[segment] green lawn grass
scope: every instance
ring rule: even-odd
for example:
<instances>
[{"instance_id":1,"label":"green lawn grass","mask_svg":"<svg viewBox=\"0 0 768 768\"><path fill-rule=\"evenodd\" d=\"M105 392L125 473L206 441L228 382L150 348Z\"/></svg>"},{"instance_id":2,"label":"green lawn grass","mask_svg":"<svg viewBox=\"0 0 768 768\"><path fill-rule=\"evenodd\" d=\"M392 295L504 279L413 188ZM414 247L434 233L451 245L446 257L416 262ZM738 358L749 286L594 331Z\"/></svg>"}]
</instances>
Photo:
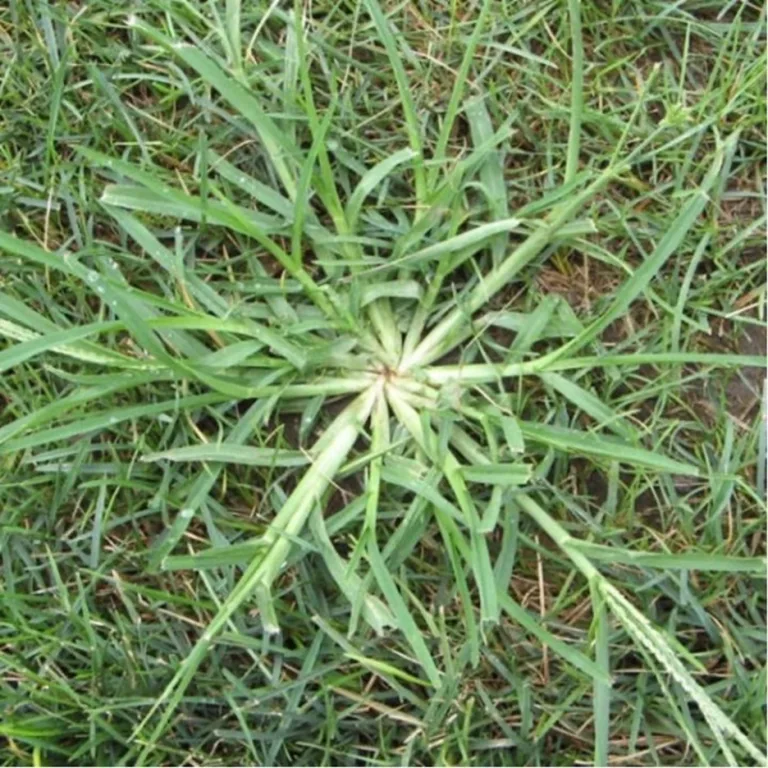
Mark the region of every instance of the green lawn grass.
<instances>
[{"instance_id":1,"label":"green lawn grass","mask_svg":"<svg viewBox=\"0 0 768 768\"><path fill-rule=\"evenodd\" d=\"M765 8L750 2L561 1L448 3L143 2L128 16L117 3L61 4L13 1L0 14L0 743L3 764L141 765L764 765L766 761L765 435L761 403L765 354Z\"/></svg>"}]
</instances>

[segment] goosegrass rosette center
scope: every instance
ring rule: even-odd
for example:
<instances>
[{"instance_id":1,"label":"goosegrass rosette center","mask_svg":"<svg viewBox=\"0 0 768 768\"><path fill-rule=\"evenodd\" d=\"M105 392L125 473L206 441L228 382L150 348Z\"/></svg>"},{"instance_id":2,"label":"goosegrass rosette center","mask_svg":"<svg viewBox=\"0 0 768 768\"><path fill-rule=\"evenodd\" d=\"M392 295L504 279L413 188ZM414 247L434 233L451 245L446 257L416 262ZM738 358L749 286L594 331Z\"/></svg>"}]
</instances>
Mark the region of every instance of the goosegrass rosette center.
<instances>
[{"instance_id":1,"label":"goosegrass rosette center","mask_svg":"<svg viewBox=\"0 0 768 768\"><path fill-rule=\"evenodd\" d=\"M605 404L583 381L585 372L688 365L727 366L759 364L754 358L668 349L610 351L601 334L647 292L687 234L708 211L710 196L732 159L738 136L714 136L715 147L695 187L680 195L679 212L650 253L589 316L579 315L560 297L541 293L533 311L520 312L514 295L554 253L600 231L600 199L636 165L653 159L656 133L639 144L620 143L610 163L579 169L581 77L575 77L567 162L562 183L518 210L510 210L497 147L511 137L513 123L494 126L482 98L468 93L467 75L489 5L484 3L436 136L425 137L392 27L376 0L361 6L387 55L397 87L406 136L372 165L344 158L334 124L340 104L336 95L317 105L311 44L299 13L286 17L297 51L299 129L286 129L239 73L233 73L200 45L172 39L133 15L130 33L161 49L249 128L263 172L246 171L237 148L215 150L202 135L193 174L174 174L149 158L107 155L80 145L77 153L106 180L101 203L123 233L125 251L142 254L162 278L163 293L149 280L132 285L120 262L62 248L58 252L0 232L0 250L79 281L106 308L101 320L91 325L31 330L22 319L2 319L2 334L18 342L0 353L3 369L48 352L112 373L111 392L162 382L177 388L176 396L144 408L141 418L206 408L238 414L230 431L196 429L199 440L141 454L148 467L189 466L189 481L174 494L180 503L145 555L153 571L237 569L238 578L137 728L133 741L139 763L149 759L211 646L239 612L250 610L265 637L281 632L280 583L309 552L318 555L353 614L350 633L402 633L410 650L411 678L432 691L442 691L445 675L421 614L399 583L397 566L418 545L422 519L434 526L452 570L454 595L464 624L471 663L478 663L482 644L505 615L595 686L597 707L610 700L611 672L605 624L610 613L652 662L696 702L721 753L765 762L762 753L703 689L661 630L651 624L600 569L604 562L765 573L765 560L694 551L670 557L591 543L586 532L564 519L547 476L555 458L586 457L607 470L707 482L707 465L698 457L669 450L637 421ZM520 512L589 583L596 622L593 641L582 649L553 636L510 592ZM223 466L270 468L282 478L264 493L258 534L204 546L187 538ZM237 265L226 280L201 280L183 241L194 228L216 233ZM31 450L79 426L45 428L43 417L0 428L3 451ZM328 502L350 478L359 490L343 510L355 544L343 557L336 547ZM542 418L530 416L514 393L522 387L544 388L559 404ZM449 140L459 118L468 124L471 141L460 156L448 155ZM127 407L101 419L95 411L88 428L102 431L137 415ZM299 421L292 446L263 437L292 418ZM381 510L403 522L388 541L380 537ZM104 333L121 333L121 350L105 348L96 340ZM605 754L608 732L602 729L597 754Z\"/></svg>"}]
</instances>

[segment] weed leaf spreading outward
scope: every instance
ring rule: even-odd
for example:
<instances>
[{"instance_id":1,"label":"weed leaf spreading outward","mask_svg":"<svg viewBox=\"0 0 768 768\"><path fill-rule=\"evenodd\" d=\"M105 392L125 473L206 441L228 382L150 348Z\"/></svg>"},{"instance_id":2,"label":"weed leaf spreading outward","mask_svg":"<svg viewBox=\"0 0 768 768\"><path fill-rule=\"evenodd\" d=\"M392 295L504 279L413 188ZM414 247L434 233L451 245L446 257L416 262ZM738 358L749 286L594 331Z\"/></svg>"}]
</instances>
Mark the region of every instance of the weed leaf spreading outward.
<instances>
[{"instance_id":1,"label":"weed leaf spreading outward","mask_svg":"<svg viewBox=\"0 0 768 768\"><path fill-rule=\"evenodd\" d=\"M300 10L274 12L285 46L280 110L245 74L239 3L229 3L220 30L224 58L198 39L180 39L149 20L131 18L127 31L201 96L192 163L172 168L144 146L109 154L77 142L74 156L100 178L101 205L118 232L112 244L63 237L61 245L0 231L0 255L36 275L39 286L72 285L97 315L87 321L0 289L0 372L31 371L28 385L51 393L46 403L0 423L0 466L36 469L24 486L30 495L51 473L62 480L56 494L95 498L91 532L75 538L78 555L140 627L151 604L192 614L170 657L162 658L146 631L131 652L154 658L135 686L149 695L131 701L141 715L126 733L103 704L88 727L121 745L125 765L181 760L183 717L213 703L194 694L200 674L218 676L253 764L268 764L291 749L276 732L262 743L248 723L249 695L221 654L235 647L239 665L261 670L284 699L285 729L307 717L305 700L328 646L339 650L338 672L325 691L397 723L436 746L466 676L490 662L529 714L513 657L531 644L543 651L544 675L561 675L549 713L536 724L536 744L591 695L589 734L596 764L653 742L635 717L630 746L612 738L618 713L643 701L621 682L630 667L669 701L663 724L703 764L766 764L762 730L734 699L737 688L711 677L676 625L637 607L653 595L685 594L684 609L702 618L713 642L725 631L695 595L698 575L718 574L758 585L766 574L766 558L720 537L682 548L660 530L652 545L617 522L603 535L621 488L676 499L689 526L696 495L709 493L716 527L734 492L756 495L737 474L738 458L678 440L675 425L658 430L630 396L603 397L599 383L644 376L649 397L695 373L765 365L761 357L733 351L685 351L680 332L697 321L662 288L674 259L714 233L720 198L741 143L738 124L729 133L703 123L687 133L644 122L644 89L635 113L604 122L585 99L581 2L568 1L573 71L566 151L540 195L517 205L508 197L504 153L517 129L514 111L500 124L470 76L492 3L481 1L434 137L414 99L410 50L377 0L363 0L354 18L391 69L394 130L389 145L355 156L345 145L347 95L317 88L329 55ZM682 142L693 142L685 185L669 185L669 218L647 225L637 260L625 260L623 246L636 235L613 199L641 186L635 172ZM558 293L534 291L538 273L571 251L610 266L619 276L602 296L578 314ZM512 587L521 557L539 563L533 591L543 588L548 562L568 575L550 611L567 604L583 623L569 627ZM141 525L152 522L133 585L112 565L119 527L140 524L115 501L121 493L141 498ZM568 491L568 467L604 477L607 499L595 516ZM478 683L473 705L485 709L501 750L523 738L496 712L493 691ZM36 732L10 718L0 734L46 752L56 743L53 715ZM643 303L674 334L617 336L616 327ZM614 154L586 163L582 146L586 126L615 133ZM226 148L213 137L217 122L232 123L247 141ZM71 620L92 630L83 592L70 604ZM1 655L14 675L32 674L6 650ZM184 585L160 599L149 583ZM287 641L300 622L315 640ZM464 130L463 149L455 153L455 134ZM286 668L268 668L283 651ZM63 478L85 476L82 490ZM225 742L233 725L214 731ZM739 655L726 635L725 654ZM119 628L110 642L129 642Z\"/></svg>"}]
</instances>

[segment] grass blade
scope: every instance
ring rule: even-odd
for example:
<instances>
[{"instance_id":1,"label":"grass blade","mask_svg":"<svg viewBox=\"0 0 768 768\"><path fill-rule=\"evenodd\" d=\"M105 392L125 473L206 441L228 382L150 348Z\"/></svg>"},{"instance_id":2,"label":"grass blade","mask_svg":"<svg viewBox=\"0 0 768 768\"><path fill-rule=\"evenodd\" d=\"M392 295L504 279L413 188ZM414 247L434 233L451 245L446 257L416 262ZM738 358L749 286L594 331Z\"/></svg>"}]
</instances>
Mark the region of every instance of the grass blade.
<instances>
[{"instance_id":1,"label":"grass blade","mask_svg":"<svg viewBox=\"0 0 768 768\"><path fill-rule=\"evenodd\" d=\"M609 766L610 716L611 694L611 684L596 678L593 689L593 704L595 740L594 761L595 766ZM595 640L595 662L604 672L606 676L610 679L609 625L608 616L602 596L593 589L592 594L593 616L593 624Z\"/></svg>"},{"instance_id":2,"label":"grass blade","mask_svg":"<svg viewBox=\"0 0 768 768\"><path fill-rule=\"evenodd\" d=\"M511 618L542 643L551 649L567 662L591 679L609 684L610 678L603 669L598 666L584 654L565 643L542 626L539 619L534 617L507 594L501 594L501 605L503 609Z\"/></svg>"},{"instance_id":3,"label":"grass blade","mask_svg":"<svg viewBox=\"0 0 768 768\"><path fill-rule=\"evenodd\" d=\"M480 169L480 181L488 203L492 219L498 221L508 218L509 214L507 189L504 174L503 158L500 148L490 152ZM491 138L493 134L492 124L484 99L476 98L466 104L465 111L466 117L469 122L474 146L481 146ZM492 244L493 263L498 264L503 257L505 246L509 238L501 237L495 237ZM476 30L481 26L479 21Z\"/></svg>"},{"instance_id":4,"label":"grass blade","mask_svg":"<svg viewBox=\"0 0 768 768\"><path fill-rule=\"evenodd\" d=\"M701 470L694 465L674 460L655 452L633 446L617 439L551 425L520 421L520 427L525 439L542 443L567 452L577 452L600 457L634 466L645 467L663 472L697 477L701 475Z\"/></svg>"},{"instance_id":5,"label":"grass blade","mask_svg":"<svg viewBox=\"0 0 768 768\"><path fill-rule=\"evenodd\" d=\"M257 588L267 589L284 563L294 537L298 536L312 508L318 501L353 446L363 422L373 406L377 393L376 389L371 389L352 402L326 431L326 446L304 475L260 541L264 552L251 563L209 624L187 657L180 663L174 676L134 732L133 739L137 738L157 710L164 706L163 714L140 751L137 762L143 764L157 740L166 729L174 712L213 640L234 614Z\"/></svg>"},{"instance_id":6,"label":"grass blade","mask_svg":"<svg viewBox=\"0 0 768 768\"><path fill-rule=\"evenodd\" d=\"M602 545L574 539L569 545L593 560L615 564L620 563L637 567L715 572L749 573L759 578L768 578L768 558L760 557L732 556L712 553L683 551L678 553L650 552L637 551L619 547Z\"/></svg>"},{"instance_id":7,"label":"grass blade","mask_svg":"<svg viewBox=\"0 0 768 768\"><path fill-rule=\"evenodd\" d=\"M271 118L266 114L257 100L239 83L224 72L197 47L189 44L172 41L155 29L136 23L135 27L152 40L164 46L200 75L206 83L216 89L222 96L228 102L254 126L271 161L290 199L295 199L296 191L296 174L292 166L300 160L298 149L290 143L284 132L280 131Z\"/></svg>"},{"instance_id":8,"label":"grass blade","mask_svg":"<svg viewBox=\"0 0 768 768\"><path fill-rule=\"evenodd\" d=\"M305 466L310 460L309 456L300 451L274 449L228 443L209 443L200 445L185 446L149 454L142 457L143 462L152 462L166 460L174 462L206 462L210 461L251 466L274 467L292 467Z\"/></svg>"},{"instance_id":9,"label":"grass blade","mask_svg":"<svg viewBox=\"0 0 768 768\"><path fill-rule=\"evenodd\" d=\"M765 357L725 353L673 352L655 353L651 352L619 355L605 355L553 360L542 358L532 361L502 365L480 364L434 366L426 368L422 373L425 381L434 386L442 386L450 382L470 384L493 383L505 378L534 374L549 371L582 370L616 366L637 367L643 365L678 365L695 364L728 367L765 367Z\"/></svg>"},{"instance_id":10,"label":"grass blade","mask_svg":"<svg viewBox=\"0 0 768 768\"><path fill-rule=\"evenodd\" d=\"M587 326L577 337L546 357L546 364L569 356L593 340L618 317L625 313L632 302L642 293L670 256L674 253L709 202L709 193L718 178L725 154L729 151L738 138L738 134L732 134L719 148L711 165L701 184L683 208L657 245L653 252L621 287L614 298L609 309L601 316Z\"/></svg>"},{"instance_id":11,"label":"grass blade","mask_svg":"<svg viewBox=\"0 0 768 768\"><path fill-rule=\"evenodd\" d=\"M427 196L426 175L423 162L423 153L421 137L421 128L412 97L412 92L402 62L402 58L388 20L382 10L378 0L364 0L364 3L372 18L385 48L397 85L405 120L410 147L414 154L414 172L416 192L416 201L418 206L424 206ZM420 210L417 208L416 220L420 217Z\"/></svg>"},{"instance_id":12,"label":"grass blade","mask_svg":"<svg viewBox=\"0 0 768 768\"><path fill-rule=\"evenodd\" d=\"M742 748L757 764L765 766L768 762L766 758L733 723L730 719L695 680L682 663L661 632L654 628L649 620L639 611L609 582L597 571L581 552L570 546L572 539L561 525L530 497L521 493L516 499L530 516L548 533L600 594L609 608L636 642L656 659L698 706L710 727L721 749L727 757L730 753L727 738L737 742Z\"/></svg>"},{"instance_id":13,"label":"grass blade","mask_svg":"<svg viewBox=\"0 0 768 768\"><path fill-rule=\"evenodd\" d=\"M400 593L379 550L375 539L371 537L366 551L373 574L395 618L396 624L407 640L420 664L424 673L434 687L439 689L441 685L441 677L422 635Z\"/></svg>"},{"instance_id":14,"label":"grass blade","mask_svg":"<svg viewBox=\"0 0 768 768\"><path fill-rule=\"evenodd\" d=\"M395 168L417 156L412 148L406 148L393 153L367 171L360 180L350 196L345 209L346 219L350 232L356 231L358 218L364 201L374 188L390 175Z\"/></svg>"},{"instance_id":15,"label":"grass blade","mask_svg":"<svg viewBox=\"0 0 768 768\"><path fill-rule=\"evenodd\" d=\"M660 631L654 628L649 620L628 601L613 585L603 580L600 584L601 590L610 609L633 638L640 645L658 661L669 675L676 681L697 705L710 727L721 749L727 757L730 753L729 741L737 742L757 765L768 766L768 758L742 732L694 679L681 662Z\"/></svg>"},{"instance_id":16,"label":"grass blade","mask_svg":"<svg viewBox=\"0 0 768 768\"><path fill-rule=\"evenodd\" d=\"M470 37L465 46L461 64L457 73L435 147L433 161L428 176L428 187L430 191L434 191L437 178L441 170L441 166L446 160L446 149L463 97L467 79L477 46L483 34L491 5L490 0L484 0ZM489 137L490 132L481 136L480 141L474 140L476 145ZM500 199L505 200L507 195L502 195ZM470 116L470 124L474 126ZM493 192L498 193L498 188Z\"/></svg>"},{"instance_id":17,"label":"grass blade","mask_svg":"<svg viewBox=\"0 0 768 768\"><path fill-rule=\"evenodd\" d=\"M578 169L582 115L584 108L583 98L584 64L584 54L581 25L581 0L568 0L568 9L571 33L571 96L568 143L565 176L564 181L568 183L574 179Z\"/></svg>"},{"instance_id":18,"label":"grass blade","mask_svg":"<svg viewBox=\"0 0 768 768\"><path fill-rule=\"evenodd\" d=\"M557 207L549 214L543 226L539 227L502 262L491 270L470 292L462 307L454 309L439 323L432 330L404 362L407 368L424 366L446 353L456 345L451 338L468 320L471 315L486 304L508 283L511 278L540 253L556 235L560 227L568 223L617 173L617 168L609 167L585 189Z\"/></svg>"},{"instance_id":19,"label":"grass blade","mask_svg":"<svg viewBox=\"0 0 768 768\"><path fill-rule=\"evenodd\" d=\"M480 594L482 621L491 624L497 623L499 615L498 596L486 539L482 532L482 523L462 475L462 467L450 451L445 451L441 456L431 456L450 485L470 532L470 542L471 552L470 565L476 580ZM408 403L406 397L395 387L387 387L388 401L401 422L429 457L433 452L429 447L435 444L435 437L431 430L427 431L416 411Z\"/></svg>"},{"instance_id":20,"label":"grass blade","mask_svg":"<svg viewBox=\"0 0 768 768\"><path fill-rule=\"evenodd\" d=\"M224 546L218 546L202 550L186 555L172 555L164 558L161 565L161 570L166 571L189 570L201 570L218 568L244 564L252 561L264 547L256 540L251 542L246 542Z\"/></svg>"},{"instance_id":21,"label":"grass blade","mask_svg":"<svg viewBox=\"0 0 768 768\"><path fill-rule=\"evenodd\" d=\"M362 603L362 615L377 635L382 636L386 627L398 626L395 616L379 598L369 593L363 579L351 568L351 564L340 556L333 545L326 529L320 509L317 505L309 518L309 524L314 540L332 577L349 602L354 605L359 599Z\"/></svg>"},{"instance_id":22,"label":"grass blade","mask_svg":"<svg viewBox=\"0 0 768 768\"><path fill-rule=\"evenodd\" d=\"M490 222L479 226L443 241L424 248L399 259L399 263L406 262L411 266L430 261L440 261L448 255L467 248L478 245L500 233L514 231L520 226L521 222L518 218L508 218L500 221Z\"/></svg>"},{"instance_id":23,"label":"grass blade","mask_svg":"<svg viewBox=\"0 0 768 768\"><path fill-rule=\"evenodd\" d=\"M552 372L540 374L540 378L549 386L557 391L578 408L593 417L601 427L605 427L627 440L637 440L639 436L637 431L627 420L604 403L592 393L581 387L574 382L558 374Z\"/></svg>"},{"instance_id":24,"label":"grass blade","mask_svg":"<svg viewBox=\"0 0 768 768\"><path fill-rule=\"evenodd\" d=\"M46 351L62 351L65 355L69 350L70 354L77 355L77 351L70 348L73 343L94 335L113 330L121 325L120 323L106 322L99 322L35 337L0 351L0 372L10 369ZM5 321L0 321L0 335L4 335L3 328Z\"/></svg>"},{"instance_id":25,"label":"grass blade","mask_svg":"<svg viewBox=\"0 0 768 768\"><path fill-rule=\"evenodd\" d=\"M529 465L518 463L502 464L485 464L477 466L465 466L461 467L461 473L467 481L497 486L516 486L523 485L530 480L532 471Z\"/></svg>"}]
</instances>

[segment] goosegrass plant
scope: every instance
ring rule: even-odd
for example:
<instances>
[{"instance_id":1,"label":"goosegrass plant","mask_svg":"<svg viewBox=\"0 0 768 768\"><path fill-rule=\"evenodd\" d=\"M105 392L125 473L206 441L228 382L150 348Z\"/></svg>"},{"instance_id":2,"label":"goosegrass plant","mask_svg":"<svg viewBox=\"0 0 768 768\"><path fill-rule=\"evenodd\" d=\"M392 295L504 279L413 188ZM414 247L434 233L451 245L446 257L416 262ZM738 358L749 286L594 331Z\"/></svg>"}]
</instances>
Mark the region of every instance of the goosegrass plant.
<instances>
[{"instance_id":1,"label":"goosegrass plant","mask_svg":"<svg viewBox=\"0 0 768 768\"><path fill-rule=\"evenodd\" d=\"M235 420L214 434L196 427L161 450L139 452L136 464L158 471L157 500L178 482L163 531L149 543L144 562L150 572L237 575L211 606L208 617L127 740L124 762L151 763L199 669L219 639L243 635L238 615L254 610L263 649L281 635L281 585L304 556L318 555L349 609L345 627L316 614L317 625L368 671L395 681L401 694L449 699L459 667L475 667L503 619L511 619L593 689L594 763L604 765L608 759L612 697L611 633L618 624L662 686L678 686L703 719L703 732L676 703L671 711L701 763L765 764L764 745L742 729L698 679L697 659L633 605L632 595L601 568L606 563L676 572L729 572L764 578L766 559L703 549L659 553L595 542L589 525L563 520L561 491L548 480L554 463L588 456L614 478L633 476L643 483L722 485L742 482L731 471L677 445L597 395L583 381L591 371L619 378L642 365L661 371L696 365L711 370L764 364L756 355L681 351L679 344L642 351L606 347L603 334L642 301L655 302L679 324L689 319L658 296L653 284L702 220L713 220L740 140L705 123L673 133L665 122L637 138L651 83L644 84L610 156L582 162L583 56L580 2L568 2L573 67L567 150L562 178L549 191L519 207L509 205L500 148L515 129L515 115L497 126L468 78L492 5L482 2L435 136L426 134L404 63L409 54L378 0L363 0L356 22L369 25L390 66L406 140L369 166L345 155L333 130L344 95L317 92L318 45L299 5L276 16L288 43L285 82L294 112L276 118L245 76L238 3L228 3L219 40L224 55L198 40L170 35L149 19L131 16L126 24L139 45L153 47L220 103L209 114L247 127L259 154L258 171L241 167L238 147L214 149L203 124L199 129L192 176L172 171L141 151L110 155L79 144L80 160L106 180L100 202L123 234L112 254L80 248L74 239L56 248L0 232L0 251L44 272L47 281L72 280L103 308L97 321L83 324L45 315L3 291L0 333L14 342L0 352L0 371L43 357L63 361L52 369L76 390L0 427L0 452L15 457L54 443L66 446L34 457L60 469L78 458L78 435L107 433L121 423L134 423L137 441L146 421L207 409ZM692 141L710 146L687 188L675 190L675 212L637 267L624 264L621 284L585 319L556 295L541 296L528 312L515 309L513 287L567 247L593 251L603 205L617 185L633 186L633 168L650 164L671 147ZM554 552L587 585L592 618L584 647L560 639L518 601L509 588L520 543L520 519L528 519ZM464 643L459 655L442 646L439 624L399 575L403 562L422 545L427 526L435 526L451 575ZM212 523L209 496L226 467L257 467L274 478L264 492L257 522L227 538ZM201 279L184 238L191 229L226 234L230 257L247 266L247 277L228 270L227 279ZM401 635L408 650L406 668L365 656L350 644L354 637ZM151 385L174 391L169 399L99 411L99 400ZM558 405L532 419L520 409L520 387L544 386ZM133 252L151 261L150 278L133 282L123 266ZM465 152L449 154L452 137L462 125L469 131ZM341 553L333 540L340 527L352 532L353 547ZM294 442L269 439L291 422L298 424ZM194 533L200 519L207 525L209 542ZM351 483L360 489L350 501L343 490ZM393 533L382 542L382 519Z\"/></svg>"}]
</instances>

